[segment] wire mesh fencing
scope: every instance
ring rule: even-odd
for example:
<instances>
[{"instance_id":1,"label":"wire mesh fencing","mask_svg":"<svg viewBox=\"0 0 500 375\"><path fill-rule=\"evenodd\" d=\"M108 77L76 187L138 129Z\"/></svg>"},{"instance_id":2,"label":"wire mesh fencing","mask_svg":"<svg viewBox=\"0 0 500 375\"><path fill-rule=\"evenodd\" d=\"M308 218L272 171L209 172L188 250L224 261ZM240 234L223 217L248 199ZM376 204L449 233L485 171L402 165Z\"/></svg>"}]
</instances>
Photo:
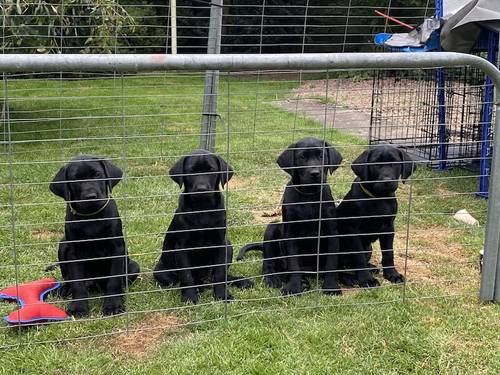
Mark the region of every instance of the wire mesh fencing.
<instances>
[{"instance_id":1,"label":"wire mesh fencing","mask_svg":"<svg viewBox=\"0 0 500 375\"><path fill-rule=\"evenodd\" d=\"M173 71L147 74L62 72L48 73L4 73L2 92L9 110L3 121L4 141L2 148L2 212L0 260L0 289L48 276L56 277L65 286L81 281L88 295L49 295L46 301L65 309L71 307L71 299L88 302L84 317L43 324L39 330L1 325L2 346L93 338L110 334L200 324L278 309L309 309L395 302L412 299L476 297L479 285L479 251L482 247L487 202L475 198L478 173L473 170L454 169L438 172L426 167L426 162L413 158L410 165L418 167L395 192L399 207L394 226L375 227L395 212L370 211L338 217L331 214L332 201L371 202L378 208L394 198L376 191L371 175L360 180L355 165L401 168L405 160L355 160L368 149L373 80L378 71L348 72L322 70L314 71L228 71L220 75L215 152L221 157L188 168L190 154L200 146L200 118L204 95L204 72ZM287 248L290 242L299 241L306 249L304 254L278 253L276 260L285 261L285 269L273 270L287 282L295 274L301 274L298 296L289 296L267 285L262 276L263 253L251 251L239 262L235 254L246 244L265 241ZM324 269L323 241L331 239L340 259L345 253L374 254L362 268L380 271L370 288L350 287L342 276L338 287L344 296L325 295L324 276L360 271L348 265ZM123 171L122 177L106 169L89 177L79 172L65 172L60 184L70 180L70 196L58 196L48 188L62 167L77 155L95 155L98 163L104 160ZM334 241L353 235L341 229L328 232L330 225L355 217L367 220L355 233L357 238L395 237L393 244L378 243L362 248L338 248ZM297 160L290 166L277 164L277 160L290 145L294 152L319 152L319 180L299 182L293 176L308 168ZM82 263L98 259L110 263L119 258L123 263L111 274L62 276L63 267ZM162 249L177 252L173 259L183 258L181 254L194 254L193 263L174 262L170 268L173 285L161 285L155 276ZM423 124L420 118L411 115L422 103L399 96L402 126L417 128ZM265 227L283 223L297 227L298 233L264 239ZM77 228L90 220L100 229L79 239L68 238L68 223ZM65 257L48 273L43 270L58 259L59 243L92 252ZM395 284L383 276L393 267L380 257L394 250L395 268L406 281ZM124 239L123 253L104 253L92 243ZM313 216L287 218L284 212L296 206L320 208ZM123 287L113 294L96 280L110 280L110 276L124 276ZM78 196L80 184L100 182L102 195ZM222 267L231 249L226 237L234 247L230 270L217 277L202 272ZM105 308L111 297L123 298L126 310L110 316ZM478 225L467 225L453 219L453 214L464 208L478 220ZM215 177L197 190L189 190L189 177ZM112 218L96 219L92 216L112 206L111 198L119 209ZM302 202L282 200L287 190L308 197ZM343 161L332 161L323 151L332 146L342 155ZM120 218L123 232L113 232L103 223ZM364 187L365 195L345 199L347 192ZM320 146L296 143L305 137L316 137ZM255 287L239 289L236 284L242 279L253 281ZM13 311L13 305L1 303L0 314L6 315ZM290 258L301 259L298 263L308 265L298 270L290 266ZM188 269L195 279L186 281L181 274ZM132 263L123 261L127 256L141 267L135 273ZM184 215L184 227L170 225ZM165 237L167 233L178 235L171 245ZM407 70L395 70L392 74L407 77ZM220 243L213 243L211 234L217 230ZM216 206L210 206L213 192L219 200ZM73 166L93 160L85 156ZM95 205L86 212L85 203L90 202ZM223 298L229 293L235 298L230 302ZM172 170L180 162L184 170ZM138 272L137 281L128 277ZM77 215L65 218L65 211ZM385 184L399 180L400 174ZM202 225L200 217L209 214Z\"/></svg>"},{"instance_id":2,"label":"wire mesh fencing","mask_svg":"<svg viewBox=\"0 0 500 375\"><path fill-rule=\"evenodd\" d=\"M437 143L462 150L454 159L458 166L492 158L478 155L478 108L485 105L483 76L471 67L453 68L462 75L449 83L448 117L455 126L446 140L435 139L437 105L433 89L435 69L338 71L334 70L236 70L220 72L217 95L206 91L206 72L181 70L142 74L114 71L61 70L3 73L0 105L2 128L0 255L0 289L49 276L59 280L62 287L47 296L46 302L70 311L76 318L47 323L0 326L0 349L22 344L93 339L103 336L204 324L266 311L354 306L435 298L475 297L479 286L479 251L483 245L487 202L474 198L481 173L475 168L438 171L426 167L429 159L439 162ZM374 13L375 7L359 0L282 2L223 1L221 30L210 27L210 12L216 2L177 0L175 34L170 2L105 1L94 4L60 0L42 2L43 12L32 1L2 2L2 53L171 53L175 44L178 53L206 53L211 33L219 36L222 53L291 53L373 51L373 35L382 31L399 32L403 29ZM417 168L396 191L399 207L394 228L389 225L394 212L352 212L338 218L331 214L332 202L373 203L380 207L393 200L375 192L370 178L357 182L356 165L403 168L403 160L355 161L373 143L385 144L384 131L402 133L390 141L404 148ZM375 8L414 26L434 13L434 1L424 0L411 7L397 0L380 1ZM276 161L290 146L294 153L312 153L319 162L319 180L299 183L292 177L308 168L280 166ZM262 242L283 249L298 241L305 254L250 252L237 262L236 255L246 244ZM366 257L362 264L343 263L325 266L324 241L341 257L354 253ZM195 156L206 161L187 171L193 153L208 135L214 139L215 156L203 150ZM278 276L280 287L272 288L262 274L263 256L284 266L267 271L267 276ZM345 238L366 239L395 236L393 243L375 241L373 245L345 245ZM406 282L392 283L387 272L394 268L381 258L394 252L395 268ZM451 218L460 209L466 209L480 224L468 225ZM341 224L356 218L368 221L352 236ZM263 236L268 226L284 233L288 224L296 228L279 240ZM316 208L312 217L287 217L285 211ZM364 270L370 270L370 288L351 277ZM187 189L188 180L210 176L196 192ZM343 156L339 167L327 156L330 145ZM1 303L0 314L6 316L23 305ZM306 197L305 202L284 201L287 190ZM73 238L69 232L87 227L91 220L94 231ZM216 126L212 135L199 124L205 116ZM292 275L302 275L294 290L285 290ZM313 136L320 145L297 145L298 140ZM362 197L345 198L350 189L361 189ZM91 176L72 170L90 164ZM216 106L206 107L207 96L216 100ZM332 275L341 283L323 281ZM342 298L324 292L343 292ZM372 226L388 220L388 227ZM220 272L232 260L229 272ZM68 190L55 194L63 184ZM385 181L393 184L399 176ZM72 254L76 248L85 254Z\"/></svg>"},{"instance_id":3,"label":"wire mesh fencing","mask_svg":"<svg viewBox=\"0 0 500 375\"><path fill-rule=\"evenodd\" d=\"M2 49L12 52L55 53L170 53L175 43L178 53L206 53L210 24L210 11L215 2L195 0L176 0L175 21L173 21L171 1L110 0L91 2L48 0L37 2L30 0L13 1L7 0L0 5L4 16L2 20ZM407 29L376 14L373 10L379 10L397 18L412 27L418 26L424 18L432 16L434 12L434 0L421 0L412 5L397 0L382 0L375 4L361 0L302 0L292 2L279 0L237 1L225 1L214 5L222 8L221 45L222 53L292 53L373 51L373 36L379 32L401 32Z\"/></svg>"}]
</instances>

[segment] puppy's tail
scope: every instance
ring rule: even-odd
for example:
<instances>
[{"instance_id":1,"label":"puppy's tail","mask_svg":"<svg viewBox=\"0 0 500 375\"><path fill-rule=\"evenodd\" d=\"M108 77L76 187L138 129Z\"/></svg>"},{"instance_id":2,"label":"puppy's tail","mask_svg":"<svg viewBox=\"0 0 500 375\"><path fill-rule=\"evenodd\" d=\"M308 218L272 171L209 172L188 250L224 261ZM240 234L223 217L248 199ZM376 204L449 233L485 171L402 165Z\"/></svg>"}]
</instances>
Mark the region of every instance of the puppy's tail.
<instances>
[{"instance_id":1,"label":"puppy's tail","mask_svg":"<svg viewBox=\"0 0 500 375\"><path fill-rule=\"evenodd\" d=\"M49 272L53 271L59 266L59 262L55 262L49 265L45 268L44 272Z\"/></svg>"},{"instance_id":2,"label":"puppy's tail","mask_svg":"<svg viewBox=\"0 0 500 375\"><path fill-rule=\"evenodd\" d=\"M251 243L246 245L241 248L236 259L238 260L236 261L241 261L244 257L247 252L252 250L256 250L263 251L263 243Z\"/></svg>"}]
</instances>

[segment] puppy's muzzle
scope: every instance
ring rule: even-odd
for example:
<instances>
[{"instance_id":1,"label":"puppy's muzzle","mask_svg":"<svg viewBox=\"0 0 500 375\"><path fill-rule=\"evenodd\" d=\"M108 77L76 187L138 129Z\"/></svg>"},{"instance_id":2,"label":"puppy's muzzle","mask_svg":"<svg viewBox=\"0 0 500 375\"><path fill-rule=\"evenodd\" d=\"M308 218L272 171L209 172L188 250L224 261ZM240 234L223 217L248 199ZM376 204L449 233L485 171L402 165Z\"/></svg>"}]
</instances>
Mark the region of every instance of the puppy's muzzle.
<instances>
[{"instance_id":1,"label":"puppy's muzzle","mask_svg":"<svg viewBox=\"0 0 500 375\"><path fill-rule=\"evenodd\" d=\"M201 185L196 185L193 190L194 192L203 193L210 192L214 190L207 184L199 184Z\"/></svg>"},{"instance_id":2,"label":"puppy's muzzle","mask_svg":"<svg viewBox=\"0 0 500 375\"><path fill-rule=\"evenodd\" d=\"M97 193L93 192L91 193L87 193L89 194L84 195L84 199L87 200L93 200L97 198Z\"/></svg>"},{"instance_id":3,"label":"puppy's muzzle","mask_svg":"<svg viewBox=\"0 0 500 375\"><path fill-rule=\"evenodd\" d=\"M314 181L319 181L319 180L321 176L321 171L317 169L313 169L315 170L311 170L309 173L310 178Z\"/></svg>"},{"instance_id":4,"label":"puppy's muzzle","mask_svg":"<svg viewBox=\"0 0 500 375\"><path fill-rule=\"evenodd\" d=\"M398 185L398 180L393 177L383 177L380 182L381 182L383 187L387 190L393 191L397 189Z\"/></svg>"}]
</instances>

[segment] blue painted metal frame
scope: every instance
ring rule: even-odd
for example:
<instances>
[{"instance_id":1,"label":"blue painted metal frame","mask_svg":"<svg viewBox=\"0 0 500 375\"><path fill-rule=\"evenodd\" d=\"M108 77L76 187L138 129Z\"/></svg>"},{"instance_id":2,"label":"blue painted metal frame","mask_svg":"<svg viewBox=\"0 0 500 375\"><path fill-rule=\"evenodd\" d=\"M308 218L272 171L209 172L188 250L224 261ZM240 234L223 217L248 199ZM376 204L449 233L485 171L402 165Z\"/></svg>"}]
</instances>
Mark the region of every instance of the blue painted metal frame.
<instances>
[{"instance_id":1,"label":"blue painted metal frame","mask_svg":"<svg viewBox=\"0 0 500 375\"><path fill-rule=\"evenodd\" d=\"M480 156L480 167L479 188L477 194L478 196L488 198L489 179L491 163L492 148L491 143L491 128L493 112L494 89L491 79L487 76L485 80L484 89L484 97L481 112L481 133ZM499 42L498 40L499 34L493 31L487 31L487 59L494 64L497 62Z\"/></svg>"},{"instance_id":2,"label":"blue painted metal frame","mask_svg":"<svg viewBox=\"0 0 500 375\"><path fill-rule=\"evenodd\" d=\"M447 170L448 168L446 160L447 160L448 141L446 135L447 131L446 126L446 114L445 91L445 74L444 69L440 68L435 71L436 81L436 86L438 105L437 109L438 111L438 159L437 170Z\"/></svg>"},{"instance_id":3,"label":"blue painted metal frame","mask_svg":"<svg viewBox=\"0 0 500 375\"><path fill-rule=\"evenodd\" d=\"M443 69L436 69L436 90L438 105L437 109L438 113L438 157L439 159L437 167L438 170L448 170L446 159L447 159L447 152L448 148L446 136L446 114L445 91L445 73ZM435 0L435 9L436 15L440 20L443 16L443 7L442 0ZM441 52L441 47L437 50Z\"/></svg>"}]
</instances>

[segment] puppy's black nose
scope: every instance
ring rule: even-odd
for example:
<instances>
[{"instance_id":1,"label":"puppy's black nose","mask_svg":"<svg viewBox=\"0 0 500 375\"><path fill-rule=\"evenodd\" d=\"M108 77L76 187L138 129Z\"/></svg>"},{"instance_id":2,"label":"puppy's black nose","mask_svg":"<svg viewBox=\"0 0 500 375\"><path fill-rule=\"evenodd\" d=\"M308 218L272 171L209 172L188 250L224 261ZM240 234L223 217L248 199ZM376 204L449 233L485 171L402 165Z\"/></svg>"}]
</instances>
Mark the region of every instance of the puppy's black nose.
<instances>
[{"instance_id":1,"label":"puppy's black nose","mask_svg":"<svg viewBox=\"0 0 500 375\"><path fill-rule=\"evenodd\" d=\"M95 199L97 198L97 194L95 193L89 193L84 196L84 197L86 200Z\"/></svg>"},{"instance_id":2,"label":"puppy's black nose","mask_svg":"<svg viewBox=\"0 0 500 375\"><path fill-rule=\"evenodd\" d=\"M310 171L310 176L313 178L319 178L320 176L320 171L318 170L314 170Z\"/></svg>"},{"instance_id":3,"label":"puppy's black nose","mask_svg":"<svg viewBox=\"0 0 500 375\"><path fill-rule=\"evenodd\" d=\"M209 185L202 184L204 185L197 185L196 187L196 191L199 192L207 192L211 190Z\"/></svg>"}]
</instances>

